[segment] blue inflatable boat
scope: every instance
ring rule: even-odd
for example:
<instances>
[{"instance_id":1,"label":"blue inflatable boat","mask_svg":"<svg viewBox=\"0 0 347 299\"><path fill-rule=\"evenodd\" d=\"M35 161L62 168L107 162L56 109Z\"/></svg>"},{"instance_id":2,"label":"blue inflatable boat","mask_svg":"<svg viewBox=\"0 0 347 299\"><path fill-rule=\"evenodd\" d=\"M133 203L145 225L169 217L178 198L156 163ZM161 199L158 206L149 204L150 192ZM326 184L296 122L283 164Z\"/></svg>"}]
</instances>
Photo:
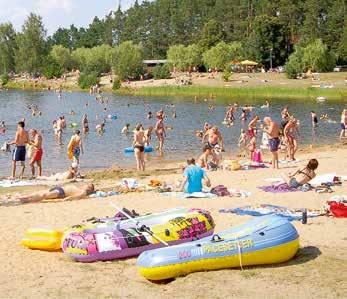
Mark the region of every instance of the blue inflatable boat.
<instances>
[{"instance_id":1,"label":"blue inflatable boat","mask_svg":"<svg viewBox=\"0 0 347 299\"><path fill-rule=\"evenodd\" d=\"M257 217L242 225L237 227L231 228L213 236L196 241L180 245L147 251L142 253L138 258L137 264L141 275L150 280L162 280L184 275L198 271L203 271L255 265L280 263L290 260L297 253L299 246L299 236L294 226L287 220L281 217L273 215L267 215L269 216Z\"/></svg>"}]
</instances>

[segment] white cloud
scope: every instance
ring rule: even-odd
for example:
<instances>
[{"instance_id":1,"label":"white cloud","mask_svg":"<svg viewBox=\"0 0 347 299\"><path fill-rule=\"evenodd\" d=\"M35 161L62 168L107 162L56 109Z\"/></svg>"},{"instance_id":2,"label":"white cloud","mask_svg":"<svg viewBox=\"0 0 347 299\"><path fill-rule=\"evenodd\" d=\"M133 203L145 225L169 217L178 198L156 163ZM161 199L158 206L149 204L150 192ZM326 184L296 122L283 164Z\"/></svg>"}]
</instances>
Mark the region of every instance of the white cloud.
<instances>
[{"instance_id":1,"label":"white cloud","mask_svg":"<svg viewBox=\"0 0 347 299\"><path fill-rule=\"evenodd\" d=\"M66 13L71 13L72 11L72 0L37 0L36 7L39 13L45 15L53 12L56 10L62 10Z\"/></svg>"}]
</instances>

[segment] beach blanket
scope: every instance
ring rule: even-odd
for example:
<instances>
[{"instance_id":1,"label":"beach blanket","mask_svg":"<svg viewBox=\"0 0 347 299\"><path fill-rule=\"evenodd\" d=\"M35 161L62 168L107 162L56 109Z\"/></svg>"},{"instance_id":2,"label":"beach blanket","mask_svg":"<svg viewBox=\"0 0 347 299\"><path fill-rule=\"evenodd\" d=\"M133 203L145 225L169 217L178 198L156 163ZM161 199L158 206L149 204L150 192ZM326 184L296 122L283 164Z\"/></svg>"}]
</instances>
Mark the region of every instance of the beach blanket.
<instances>
[{"instance_id":1,"label":"beach blanket","mask_svg":"<svg viewBox=\"0 0 347 299\"><path fill-rule=\"evenodd\" d=\"M104 192L102 191L96 191L95 193L90 195L89 197L92 198L103 198L112 196L119 195L119 193L115 191Z\"/></svg>"},{"instance_id":2,"label":"beach blanket","mask_svg":"<svg viewBox=\"0 0 347 299\"><path fill-rule=\"evenodd\" d=\"M227 209L222 209L218 211L221 213L234 213L238 215L242 215L261 216L265 215L274 214L286 218L290 221L297 220L302 220L302 215L303 209L291 209L286 207L266 204L263 204L255 206L247 206L235 208ZM313 218L319 216L326 214L324 211L316 210L307 210L307 217Z\"/></svg>"},{"instance_id":3,"label":"beach blanket","mask_svg":"<svg viewBox=\"0 0 347 299\"><path fill-rule=\"evenodd\" d=\"M31 186L36 185L45 185L45 183L41 181L35 180L10 180L4 179L6 180L0 180L0 187L6 188L13 187Z\"/></svg>"},{"instance_id":4,"label":"beach blanket","mask_svg":"<svg viewBox=\"0 0 347 299\"><path fill-rule=\"evenodd\" d=\"M300 191L299 189L288 186L286 183L282 183L278 185L277 185L259 186L258 189L260 189L264 191L264 192L279 193L295 192Z\"/></svg>"},{"instance_id":5,"label":"beach blanket","mask_svg":"<svg viewBox=\"0 0 347 299\"><path fill-rule=\"evenodd\" d=\"M215 198L218 196L209 192L196 192L192 193L176 192L162 192L164 193L159 193L165 196L170 196L175 197L180 199L193 198Z\"/></svg>"},{"instance_id":6,"label":"beach blanket","mask_svg":"<svg viewBox=\"0 0 347 299\"><path fill-rule=\"evenodd\" d=\"M334 182L334 178L337 177L336 173L329 173L327 174L319 175L314 178L310 181L310 184L313 186L318 186L324 184L333 184Z\"/></svg>"}]
</instances>

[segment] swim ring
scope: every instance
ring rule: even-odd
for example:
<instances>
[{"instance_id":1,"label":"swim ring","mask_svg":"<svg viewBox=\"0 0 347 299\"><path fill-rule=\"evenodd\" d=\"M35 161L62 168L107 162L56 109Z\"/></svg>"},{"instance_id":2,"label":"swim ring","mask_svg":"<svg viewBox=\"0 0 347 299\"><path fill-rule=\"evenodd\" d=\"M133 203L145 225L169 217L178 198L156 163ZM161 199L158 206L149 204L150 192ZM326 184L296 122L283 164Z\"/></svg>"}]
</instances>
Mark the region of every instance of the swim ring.
<instances>
[{"instance_id":1,"label":"swim ring","mask_svg":"<svg viewBox=\"0 0 347 299\"><path fill-rule=\"evenodd\" d=\"M271 264L284 262L294 257L299 247L299 236L295 228L287 219L274 215L268 215L266 216L253 218L252 220L240 226L228 229L216 235L193 242L170 247L152 250L144 252L138 257L137 264L140 273L146 278L150 280L162 280L184 275L194 272L265 264Z\"/></svg>"},{"instance_id":2,"label":"swim ring","mask_svg":"<svg viewBox=\"0 0 347 299\"><path fill-rule=\"evenodd\" d=\"M144 152L147 153L153 152L154 151L153 147L149 146L145 146ZM129 147L124 149L124 153L134 153L134 149L133 147Z\"/></svg>"},{"instance_id":3,"label":"swim ring","mask_svg":"<svg viewBox=\"0 0 347 299\"><path fill-rule=\"evenodd\" d=\"M77 128L78 126L78 124L76 123L70 123L68 127L71 128Z\"/></svg>"}]
</instances>

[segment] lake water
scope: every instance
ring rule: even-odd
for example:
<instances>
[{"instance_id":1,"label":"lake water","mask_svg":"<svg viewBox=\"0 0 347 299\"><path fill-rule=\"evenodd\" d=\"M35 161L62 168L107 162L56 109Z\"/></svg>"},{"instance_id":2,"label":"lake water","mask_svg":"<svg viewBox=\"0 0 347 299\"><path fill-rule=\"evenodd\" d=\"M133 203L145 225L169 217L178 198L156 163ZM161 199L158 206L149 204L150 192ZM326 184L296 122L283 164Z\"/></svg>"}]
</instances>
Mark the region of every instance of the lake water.
<instances>
[{"instance_id":1,"label":"lake water","mask_svg":"<svg viewBox=\"0 0 347 299\"><path fill-rule=\"evenodd\" d=\"M213 112L209 111L208 106L211 102L196 102L191 98L178 97L172 98L158 97L152 98L104 94L103 97L109 99L106 113L103 106L95 101L95 96L78 92L65 92L60 100L55 92L37 92L12 90L0 92L0 119L6 122L8 129L5 135L0 135L0 143L14 139L16 123L25 116L27 128L35 128L43 130L44 144L44 155L43 162L45 174L65 170L69 164L66 153L66 146L74 129L66 129L63 136L64 146L57 145L52 128L52 121L61 115L65 115L67 123L76 122L80 125L83 114L87 113L90 124L90 133L83 137L86 154L81 156L81 166L85 169L92 169L105 168L114 165L131 167L135 166L134 156L124 155L123 149L132 145L132 136L121 136L120 131L127 122L133 126L140 121L146 127L156 124L154 119L147 120L146 115L150 109L154 115L163 106L167 116L165 124L174 127L167 132L167 138L164 148L164 154L161 158L157 152L147 155L147 161L160 162L181 159L198 155L201 150L201 142L194 134L195 130L201 129L205 121L219 126L224 137L227 152L235 152L240 130L244 125L240 120L236 121L234 126L228 128L222 125L226 104L238 101L240 105L249 104L255 107L253 114L257 114L262 118L268 115L276 120L280 120L280 111L284 105L289 105L290 111L300 120L301 144L309 144L313 143L328 144L338 142L340 112L346 107L346 102L336 102L328 101L319 103L311 99L303 100L270 100L271 106L269 110L259 108L265 100L218 99L212 103L217 106ZM311 125L310 110L316 111L318 115L327 112L335 123L319 122L319 126L313 131ZM11 154L0 152L0 175L9 175ZM107 120L105 133L101 136L95 132L95 127L108 114L117 115L118 120ZM27 106L35 104L42 112L42 116L33 117ZM171 117L174 108L169 106L173 103L178 114L176 120ZM238 110L235 117L239 118L242 111ZM75 116L68 115L71 110L76 112ZM156 139L153 135L152 141L156 146ZM86 102L90 103L87 108Z\"/></svg>"}]
</instances>

